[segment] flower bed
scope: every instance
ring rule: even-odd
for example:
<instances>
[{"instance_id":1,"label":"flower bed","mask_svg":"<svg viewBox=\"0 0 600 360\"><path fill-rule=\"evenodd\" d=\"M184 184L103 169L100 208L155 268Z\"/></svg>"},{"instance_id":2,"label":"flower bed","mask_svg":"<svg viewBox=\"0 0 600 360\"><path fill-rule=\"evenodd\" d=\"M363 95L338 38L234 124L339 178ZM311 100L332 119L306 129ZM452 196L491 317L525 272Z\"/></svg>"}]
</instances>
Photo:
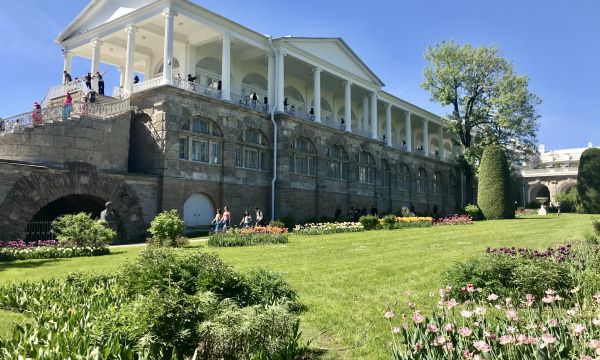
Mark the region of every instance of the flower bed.
<instances>
[{"instance_id":1,"label":"flower bed","mask_svg":"<svg viewBox=\"0 0 600 360\"><path fill-rule=\"evenodd\" d=\"M444 225L462 225L473 224L473 220L471 216L467 215L461 215L457 214L451 216L433 219L433 225L437 226Z\"/></svg>"},{"instance_id":2,"label":"flower bed","mask_svg":"<svg viewBox=\"0 0 600 360\"><path fill-rule=\"evenodd\" d=\"M600 293L589 297L581 295L578 287L569 292L576 294L577 302L571 306L566 306L561 296L552 289L547 289L542 299L529 294L519 298L501 298L493 293L486 294L481 301L479 296L459 303L448 295L448 289L440 289L439 294L438 308L429 316L417 309L409 294L408 305L413 309L412 314L404 315L397 321L392 308L383 315L389 321L392 335L393 358L398 359L584 359L588 360L596 359L600 352ZM470 285L466 285L467 292L475 294L482 290Z\"/></svg>"},{"instance_id":3,"label":"flower bed","mask_svg":"<svg viewBox=\"0 0 600 360\"><path fill-rule=\"evenodd\" d=\"M60 246L58 242L53 240L33 242L27 243L21 240L6 242L0 242L0 261L11 261L20 260L41 259L64 258L80 257L99 256L110 254L110 249L105 246L72 247L68 246Z\"/></svg>"},{"instance_id":4,"label":"flower bed","mask_svg":"<svg viewBox=\"0 0 600 360\"><path fill-rule=\"evenodd\" d=\"M505 247L497 248L491 248L489 246L486 250L486 254L494 254L510 256L512 257L519 256L532 259L551 259L560 262L575 257L575 253L572 251L572 247L571 243L566 245L553 248L550 247L543 251L527 248L517 248L513 247L509 248Z\"/></svg>"},{"instance_id":5,"label":"flower bed","mask_svg":"<svg viewBox=\"0 0 600 360\"><path fill-rule=\"evenodd\" d=\"M304 235L319 235L339 233L356 232L360 232L365 230L362 224L358 222L344 222L342 223L314 223L302 225L296 225L293 231L295 234Z\"/></svg>"},{"instance_id":6,"label":"flower bed","mask_svg":"<svg viewBox=\"0 0 600 360\"><path fill-rule=\"evenodd\" d=\"M388 224L383 218L380 222L384 228L393 229L409 228L418 227L416 228L423 227L431 227L434 220L430 217L396 217L394 223L390 224L388 219Z\"/></svg>"},{"instance_id":7,"label":"flower bed","mask_svg":"<svg viewBox=\"0 0 600 360\"><path fill-rule=\"evenodd\" d=\"M225 247L248 246L264 244L279 244L288 242L288 230L285 228L266 226L268 227L258 227L238 229L232 229L225 232L216 233L210 236L208 243L209 246L218 247Z\"/></svg>"},{"instance_id":8,"label":"flower bed","mask_svg":"<svg viewBox=\"0 0 600 360\"><path fill-rule=\"evenodd\" d=\"M516 216L527 216L538 215L538 210L536 209L526 209L520 208L516 210Z\"/></svg>"}]
</instances>

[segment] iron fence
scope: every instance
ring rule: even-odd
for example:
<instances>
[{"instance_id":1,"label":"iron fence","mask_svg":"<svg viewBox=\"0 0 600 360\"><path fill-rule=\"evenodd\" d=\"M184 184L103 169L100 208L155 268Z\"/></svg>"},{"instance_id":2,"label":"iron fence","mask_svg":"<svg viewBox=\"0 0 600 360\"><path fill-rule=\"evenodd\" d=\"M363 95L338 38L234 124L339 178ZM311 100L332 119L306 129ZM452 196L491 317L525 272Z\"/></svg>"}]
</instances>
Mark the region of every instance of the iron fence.
<instances>
[{"instance_id":1,"label":"iron fence","mask_svg":"<svg viewBox=\"0 0 600 360\"><path fill-rule=\"evenodd\" d=\"M25 241L55 240L55 238L51 231L51 227L52 221L32 221L28 223L26 230Z\"/></svg>"}]
</instances>

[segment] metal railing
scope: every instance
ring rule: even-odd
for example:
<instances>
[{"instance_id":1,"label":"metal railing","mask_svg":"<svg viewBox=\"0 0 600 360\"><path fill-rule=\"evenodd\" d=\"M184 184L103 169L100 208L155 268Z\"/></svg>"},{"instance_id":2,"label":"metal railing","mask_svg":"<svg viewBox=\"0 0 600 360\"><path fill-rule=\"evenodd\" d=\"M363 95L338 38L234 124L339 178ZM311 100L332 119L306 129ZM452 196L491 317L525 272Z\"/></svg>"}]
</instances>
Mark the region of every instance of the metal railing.
<instances>
[{"instance_id":1,"label":"metal railing","mask_svg":"<svg viewBox=\"0 0 600 360\"><path fill-rule=\"evenodd\" d=\"M69 93L82 92L87 93L89 90L82 79L78 79L67 83L60 84L50 88L41 104L43 108L49 101L49 100L63 96L68 92Z\"/></svg>"},{"instance_id":2,"label":"metal railing","mask_svg":"<svg viewBox=\"0 0 600 360\"><path fill-rule=\"evenodd\" d=\"M366 130L355 128L353 128L352 131L352 133L365 137L370 139L372 138L371 133L371 132Z\"/></svg>"},{"instance_id":3,"label":"metal railing","mask_svg":"<svg viewBox=\"0 0 600 360\"><path fill-rule=\"evenodd\" d=\"M261 112L268 113L270 108L269 104L264 104L263 101L257 100L252 100L250 96L243 96L235 94L231 94L231 99L232 103L248 108Z\"/></svg>"},{"instance_id":4,"label":"metal railing","mask_svg":"<svg viewBox=\"0 0 600 360\"><path fill-rule=\"evenodd\" d=\"M55 240L55 235L51 232L52 226L51 227L52 221L32 221L27 224L25 237L25 241L29 242L34 241Z\"/></svg>"},{"instance_id":5,"label":"metal railing","mask_svg":"<svg viewBox=\"0 0 600 360\"><path fill-rule=\"evenodd\" d=\"M131 109L129 99L122 100L98 104L76 102L69 105L62 105L44 108L16 115L6 118L0 120L0 134L19 132L26 128L51 122L70 119L74 117L78 117L85 116L103 119L123 114Z\"/></svg>"}]
</instances>

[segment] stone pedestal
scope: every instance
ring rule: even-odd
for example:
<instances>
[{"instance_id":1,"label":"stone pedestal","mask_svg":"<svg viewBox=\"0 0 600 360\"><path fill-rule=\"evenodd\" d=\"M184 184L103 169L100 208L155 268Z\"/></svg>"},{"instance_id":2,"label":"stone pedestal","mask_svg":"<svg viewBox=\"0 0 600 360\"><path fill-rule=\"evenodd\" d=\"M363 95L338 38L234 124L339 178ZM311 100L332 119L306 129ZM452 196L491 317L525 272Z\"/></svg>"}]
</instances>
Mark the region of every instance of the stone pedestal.
<instances>
[{"instance_id":1,"label":"stone pedestal","mask_svg":"<svg viewBox=\"0 0 600 360\"><path fill-rule=\"evenodd\" d=\"M538 211L538 215L541 216L545 216L547 215L547 211L544 205L542 205L540 209Z\"/></svg>"}]
</instances>

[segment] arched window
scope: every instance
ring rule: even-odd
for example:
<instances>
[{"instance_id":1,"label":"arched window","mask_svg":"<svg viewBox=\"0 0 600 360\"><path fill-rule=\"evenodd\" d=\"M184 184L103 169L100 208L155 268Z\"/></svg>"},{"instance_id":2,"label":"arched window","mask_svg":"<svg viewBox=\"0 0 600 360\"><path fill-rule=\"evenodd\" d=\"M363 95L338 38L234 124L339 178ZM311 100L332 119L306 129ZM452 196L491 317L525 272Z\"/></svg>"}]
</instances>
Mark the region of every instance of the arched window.
<instances>
[{"instance_id":1,"label":"arched window","mask_svg":"<svg viewBox=\"0 0 600 360\"><path fill-rule=\"evenodd\" d=\"M382 159L382 168L383 176L382 183L383 187L390 187L391 185L391 172L390 167L387 161L388 160Z\"/></svg>"},{"instance_id":2,"label":"arched window","mask_svg":"<svg viewBox=\"0 0 600 360\"><path fill-rule=\"evenodd\" d=\"M427 173L425 169L423 168L419 168L417 176L417 192L420 193L425 193L427 190Z\"/></svg>"},{"instance_id":3,"label":"arched window","mask_svg":"<svg viewBox=\"0 0 600 360\"><path fill-rule=\"evenodd\" d=\"M441 193L442 185L443 185L442 178L442 174L439 172L435 172L433 176L433 194L439 195Z\"/></svg>"},{"instance_id":4,"label":"arched window","mask_svg":"<svg viewBox=\"0 0 600 360\"><path fill-rule=\"evenodd\" d=\"M321 116L322 120L333 120L333 111L331 106L328 101L324 98L321 98ZM314 99L311 103L311 107L315 108L314 107Z\"/></svg>"},{"instance_id":5,"label":"arched window","mask_svg":"<svg viewBox=\"0 0 600 360\"><path fill-rule=\"evenodd\" d=\"M236 167L244 168L248 169L265 171L267 168L267 164L268 144L262 132L256 129L246 129L241 140L241 143L237 144L235 149L236 159Z\"/></svg>"},{"instance_id":6,"label":"arched window","mask_svg":"<svg viewBox=\"0 0 600 360\"><path fill-rule=\"evenodd\" d=\"M212 88L216 89L218 86L218 81L221 80L222 75L221 72L221 62L219 59L212 57L207 57L200 60L196 63L195 70L194 72L198 82L203 85Z\"/></svg>"},{"instance_id":7,"label":"arched window","mask_svg":"<svg viewBox=\"0 0 600 360\"><path fill-rule=\"evenodd\" d=\"M358 171L358 183L372 184L376 183L375 182L375 163L372 156L366 152L362 152L357 155Z\"/></svg>"},{"instance_id":8,"label":"arched window","mask_svg":"<svg viewBox=\"0 0 600 360\"><path fill-rule=\"evenodd\" d=\"M257 73L249 73L243 78L242 83L242 96L250 96L255 93L257 94L257 98L262 101L265 96L267 96L268 83L266 79L261 75Z\"/></svg>"},{"instance_id":9,"label":"arched window","mask_svg":"<svg viewBox=\"0 0 600 360\"><path fill-rule=\"evenodd\" d=\"M328 172L327 177L339 180L343 180L347 178L348 168L347 160L347 156L342 146L338 145L333 145L328 149L327 154Z\"/></svg>"},{"instance_id":10,"label":"arched window","mask_svg":"<svg viewBox=\"0 0 600 360\"><path fill-rule=\"evenodd\" d=\"M220 164L222 155L222 133L218 126L213 122L207 119L197 118L188 120L183 126L179 141L179 159L212 164Z\"/></svg>"},{"instance_id":11,"label":"arched window","mask_svg":"<svg viewBox=\"0 0 600 360\"><path fill-rule=\"evenodd\" d=\"M398 168L398 186L399 190L405 191L409 191L410 189L410 171L408 165L404 164L400 164Z\"/></svg>"},{"instance_id":12,"label":"arched window","mask_svg":"<svg viewBox=\"0 0 600 360\"><path fill-rule=\"evenodd\" d=\"M288 103L290 107L293 106L296 111L304 111L305 103L304 97L302 95L295 87L289 86L284 88L284 97L288 99Z\"/></svg>"},{"instance_id":13,"label":"arched window","mask_svg":"<svg viewBox=\"0 0 600 360\"><path fill-rule=\"evenodd\" d=\"M316 153L314 147L311 142L307 138L299 137L293 142L292 147L292 160L293 172L298 174L316 176Z\"/></svg>"}]
</instances>

